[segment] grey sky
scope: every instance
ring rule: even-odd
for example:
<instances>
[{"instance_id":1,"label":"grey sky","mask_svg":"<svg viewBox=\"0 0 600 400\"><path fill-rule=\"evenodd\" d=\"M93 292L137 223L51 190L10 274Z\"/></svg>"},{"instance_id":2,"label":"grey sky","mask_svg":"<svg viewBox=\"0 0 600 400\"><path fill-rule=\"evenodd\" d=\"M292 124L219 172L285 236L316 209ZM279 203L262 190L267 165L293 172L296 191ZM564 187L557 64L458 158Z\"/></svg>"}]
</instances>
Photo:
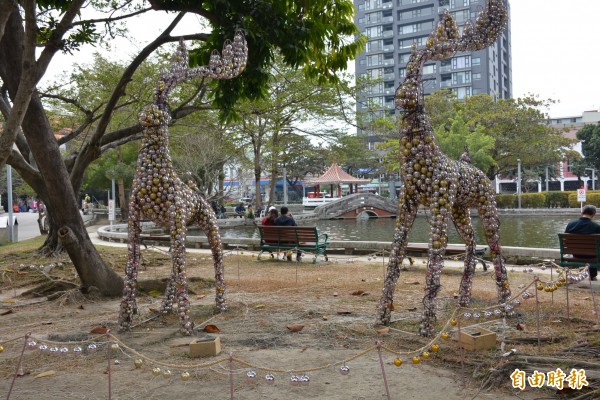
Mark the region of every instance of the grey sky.
<instances>
[{"instance_id":1,"label":"grey sky","mask_svg":"<svg viewBox=\"0 0 600 400\"><path fill-rule=\"evenodd\" d=\"M553 117L574 116L586 111L600 108L600 77L598 72L600 65L600 24L598 20L600 13L600 0L511 0L513 75L513 97L521 97L529 93L539 94L541 98L552 98L561 102L552 106L548 112Z\"/></svg>"}]
</instances>

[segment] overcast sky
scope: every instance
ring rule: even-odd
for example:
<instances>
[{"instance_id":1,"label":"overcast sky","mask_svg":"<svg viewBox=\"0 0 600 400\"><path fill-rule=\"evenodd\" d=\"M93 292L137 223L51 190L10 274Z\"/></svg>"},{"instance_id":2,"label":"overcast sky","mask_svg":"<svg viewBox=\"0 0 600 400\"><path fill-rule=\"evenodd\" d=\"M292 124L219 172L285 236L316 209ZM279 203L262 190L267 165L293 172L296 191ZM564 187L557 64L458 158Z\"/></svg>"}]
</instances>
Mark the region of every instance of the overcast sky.
<instances>
[{"instance_id":1,"label":"overcast sky","mask_svg":"<svg viewBox=\"0 0 600 400\"><path fill-rule=\"evenodd\" d=\"M542 98L552 98L561 102L552 106L548 112L552 117L575 116L583 112L600 108L600 0L510 0L511 5L513 96L520 97L530 93L538 94Z\"/></svg>"},{"instance_id":2,"label":"overcast sky","mask_svg":"<svg viewBox=\"0 0 600 400\"><path fill-rule=\"evenodd\" d=\"M600 109L600 0L510 0L511 6L513 96L520 97L533 93L544 99L551 98L560 102L545 110L553 117L560 117L580 115L583 111ZM157 36L161 28L174 18L174 14L167 15L157 12L149 12L149 22L138 19L135 27L131 28L132 39L130 43L118 42L113 50L113 54L119 54L126 59L140 50L149 39ZM199 25L199 18L194 15L188 15L175 33L180 34L186 33ZM58 73L69 63L59 62L64 57L58 57L49 70L53 73ZM84 62L87 57L91 63L92 50L76 53L76 62ZM350 62L350 71L354 70L354 62Z\"/></svg>"}]
</instances>

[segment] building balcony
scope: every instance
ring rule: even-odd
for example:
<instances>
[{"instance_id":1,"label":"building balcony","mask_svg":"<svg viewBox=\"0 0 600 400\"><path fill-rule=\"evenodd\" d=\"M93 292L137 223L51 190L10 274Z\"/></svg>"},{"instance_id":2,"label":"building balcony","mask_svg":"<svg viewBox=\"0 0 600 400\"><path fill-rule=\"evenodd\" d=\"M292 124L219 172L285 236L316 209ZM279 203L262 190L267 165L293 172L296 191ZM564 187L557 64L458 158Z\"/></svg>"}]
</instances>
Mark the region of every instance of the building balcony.
<instances>
[{"instance_id":1,"label":"building balcony","mask_svg":"<svg viewBox=\"0 0 600 400\"><path fill-rule=\"evenodd\" d=\"M394 81L395 79L395 74L393 73L387 73L389 74L384 74L383 77L384 81Z\"/></svg>"},{"instance_id":2,"label":"building balcony","mask_svg":"<svg viewBox=\"0 0 600 400\"><path fill-rule=\"evenodd\" d=\"M386 66L394 65L395 63L394 59L384 59L383 61L383 65Z\"/></svg>"},{"instance_id":3,"label":"building balcony","mask_svg":"<svg viewBox=\"0 0 600 400\"><path fill-rule=\"evenodd\" d=\"M447 88L451 87L452 83L451 81L441 81L440 84L440 88Z\"/></svg>"},{"instance_id":4,"label":"building balcony","mask_svg":"<svg viewBox=\"0 0 600 400\"><path fill-rule=\"evenodd\" d=\"M388 3L383 3L382 6L383 9L389 9L393 7L393 3L391 2L386 2Z\"/></svg>"},{"instance_id":5,"label":"building balcony","mask_svg":"<svg viewBox=\"0 0 600 400\"><path fill-rule=\"evenodd\" d=\"M382 36L386 38L389 37L393 37L394 33L393 30L389 30L391 31L384 31L382 34Z\"/></svg>"},{"instance_id":6,"label":"building balcony","mask_svg":"<svg viewBox=\"0 0 600 400\"><path fill-rule=\"evenodd\" d=\"M383 51L386 52L390 52L394 50L394 45L386 45L384 46L383 47Z\"/></svg>"}]
</instances>

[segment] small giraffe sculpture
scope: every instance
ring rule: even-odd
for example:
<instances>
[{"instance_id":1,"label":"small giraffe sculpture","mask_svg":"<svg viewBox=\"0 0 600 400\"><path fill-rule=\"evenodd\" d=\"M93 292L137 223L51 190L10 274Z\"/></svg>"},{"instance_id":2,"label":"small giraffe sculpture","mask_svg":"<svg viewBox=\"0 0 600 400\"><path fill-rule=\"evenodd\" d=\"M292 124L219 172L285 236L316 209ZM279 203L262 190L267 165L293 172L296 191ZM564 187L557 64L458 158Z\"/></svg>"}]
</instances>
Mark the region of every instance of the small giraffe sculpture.
<instances>
[{"instance_id":1,"label":"small giraffe sculpture","mask_svg":"<svg viewBox=\"0 0 600 400\"><path fill-rule=\"evenodd\" d=\"M423 206L429 214L430 234L423 313L419 331L422 336L433 336L436 319L435 300L440 288L440 278L447 241L448 219L452 220L466 245L466 254L464 262L464 273L460 286L459 304L466 307L471 301L471 283L476 264L474 232L469 212L470 207L476 207L482 222L494 265L499 298L501 304L509 299L510 292L499 241L499 219L496 207L494 191L489 180L482 171L470 164L467 153L458 161L449 159L437 145L429 118L425 112L422 82L422 67L426 61L447 59L457 52L480 50L493 44L503 31L507 20L505 0L489 0L474 23L467 22L461 37L454 19L447 10L441 14L439 24L429 37L425 47L418 49L413 45L412 53L406 68L406 78L396 91L396 106L405 110L400 127L400 159L403 184L399 199L399 211L382 295L379 307L379 322L385 325L390 324L394 292L399 277L402 261L406 254L407 239L417 213L418 207Z\"/></svg>"},{"instance_id":2,"label":"small giraffe sculpture","mask_svg":"<svg viewBox=\"0 0 600 400\"><path fill-rule=\"evenodd\" d=\"M247 48L244 36L237 32L232 42L226 41L221 56L216 50L212 53L208 67L188 68L188 54L183 40L179 45L169 70L162 73L157 83L155 102L145 107L139 114L139 119L144 135L139 153L129 206L128 231L128 260L126 268L126 280L120 308L119 325L121 330L130 330L133 316L137 311L135 294L140 256L141 221L143 217L169 229L171 242L172 270L161 308L162 313L172 312L175 300L180 322L181 332L186 335L192 335L193 323L190 318L189 302L185 269L186 256L185 245L187 226L192 223L197 223L207 236L211 248L215 270L216 306L221 311L226 311L222 245L214 212L197 188L183 183L174 170L170 154L168 125L170 121L170 112L167 102L169 93L179 83L198 77L205 77L217 79L228 79L237 76L244 70L247 59Z\"/></svg>"}]
</instances>

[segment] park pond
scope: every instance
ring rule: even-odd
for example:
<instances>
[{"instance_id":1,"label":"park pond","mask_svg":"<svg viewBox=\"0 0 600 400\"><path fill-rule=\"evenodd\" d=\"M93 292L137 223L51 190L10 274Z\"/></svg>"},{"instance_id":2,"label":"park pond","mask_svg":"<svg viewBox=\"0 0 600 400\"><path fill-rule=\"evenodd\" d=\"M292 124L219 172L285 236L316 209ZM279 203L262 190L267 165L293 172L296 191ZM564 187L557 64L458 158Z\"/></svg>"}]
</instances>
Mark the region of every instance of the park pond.
<instances>
[{"instance_id":1,"label":"park pond","mask_svg":"<svg viewBox=\"0 0 600 400\"><path fill-rule=\"evenodd\" d=\"M577 219L577 215L560 214L562 215L501 215L500 234L502 246L545 248L559 248L557 234L564 231L566 225L570 220ZM301 221L300 225L314 225L322 232L328 233L329 240L344 241L391 241L396 222L395 218L374 218L370 219L320 220ZM424 215L417 218L409 236L409 242L428 242L429 231L428 217ZM223 237L259 238L258 230L253 226L240 226L232 228L223 228L221 232ZM485 244L483 229L480 219L475 217L473 221L476 231L476 240L478 244ZM463 243L453 225L450 223L449 236L449 243Z\"/></svg>"}]
</instances>

